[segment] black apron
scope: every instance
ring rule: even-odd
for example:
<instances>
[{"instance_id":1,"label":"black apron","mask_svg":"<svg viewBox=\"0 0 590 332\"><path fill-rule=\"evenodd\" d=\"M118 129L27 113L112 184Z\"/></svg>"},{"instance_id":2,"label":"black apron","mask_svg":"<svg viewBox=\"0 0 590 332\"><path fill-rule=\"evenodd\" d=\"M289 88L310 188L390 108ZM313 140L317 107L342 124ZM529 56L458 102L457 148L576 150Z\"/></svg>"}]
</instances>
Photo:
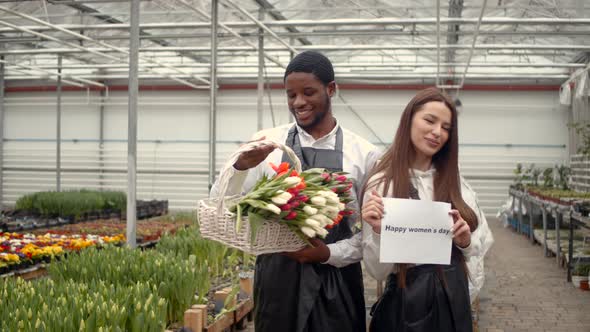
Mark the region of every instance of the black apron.
<instances>
[{"instance_id":1,"label":"black apron","mask_svg":"<svg viewBox=\"0 0 590 332\"><path fill-rule=\"evenodd\" d=\"M384 293L371 310L372 319L370 325L370 332L388 332L392 331L407 332L428 332L432 331L449 332L465 332L472 331L472 321L467 277L462 264L461 251L453 245L450 265L438 265L428 264L415 266L407 270L405 288L398 288L396 274L391 273L388 277ZM410 198L419 199L417 190L411 187ZM439 268L442 268L443 279L440 274Z\"/></svg>"},{"instance_id":2,"label":"black apron","mask_svg":"<svg viewBox=\"0 0 590 332\"><path fill-rule=\"evenodd\" d=\"M255 331L260 332L348 332L366 332L364 292L360 262L342 268L338 268L325 264L302 264L280 254L258 255L256 262L254 293L255 309ZM311 168L324 168L334 171L343 171L343 136L341 128L337 129L335 150L330 150L301 147L296 125L289 130L286 145L292 148L301 161L303 170ZM346 219L330 230L324 242L328 244L353 236L349 221ZM283 154L283 161L289 161L287 156Z\"/></svg>"}]
</instances>

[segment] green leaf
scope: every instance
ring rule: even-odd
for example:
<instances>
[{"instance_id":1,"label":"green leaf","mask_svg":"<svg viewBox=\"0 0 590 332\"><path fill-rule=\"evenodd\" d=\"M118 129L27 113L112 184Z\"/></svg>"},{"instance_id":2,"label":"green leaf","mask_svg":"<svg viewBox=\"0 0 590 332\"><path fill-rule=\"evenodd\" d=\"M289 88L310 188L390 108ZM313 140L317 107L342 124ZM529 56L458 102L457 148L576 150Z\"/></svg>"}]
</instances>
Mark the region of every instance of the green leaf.
<instances>
[{"instance_id":1,"label":"green leaf","mask_svg":"<svg viewBox=\"0 0 590 332\"><path fill-rule=\"evenodd\" d=\"M237 207L236 216L236 231L239 232L241 227L242 219L242 209L241 204L237 204L236 207Z\"/></svg>"},{"instance_id":2,"label":"green leaf","mask_svg":"<svg viewBox=\"0 0 590 332\"><path fill-rule=\"evenodd\" d=\"M325 172L326 170L323 168L311 168L306 170L301 174L321 174Z\"/></svg>"},{"instance_id":3,"label":"green leaf","mask_svg":"<svg viewBox=\"0 0 590 332\"><path fill-rule=\"evenodd\" d=\"M260 215L256 213L252 212L250 212L248 216L250 224L251 238L251 240L250 238L252 244L255 242L256 238L257 232L262 225L265 221L265 219Z\"/></svg>"},{"instance_id":4,"label":"green leaf","mask_svg":"<svg viewBox=\"0 0 590 332\"><path fill-rule=\"evenodd\" d=\"M249 199L247 199L242 202L251 205L252 207L259 208L263 209L266 208L266 203L262 201Z\"/></svg>"},{"instance_id":5,"label":"green leaf","mask_svg":"<svg viewBox=\"0 0 590 332\"><path fill-rule=\"evenodd\" d=\"M226 308L230 311L231 311L235 310L235 306L234 308L228 308L228 306L237 295L240 290L240 286L239 284L235 284L230 292L224 301L224 308Z\"/></svg>"}]
</instances>

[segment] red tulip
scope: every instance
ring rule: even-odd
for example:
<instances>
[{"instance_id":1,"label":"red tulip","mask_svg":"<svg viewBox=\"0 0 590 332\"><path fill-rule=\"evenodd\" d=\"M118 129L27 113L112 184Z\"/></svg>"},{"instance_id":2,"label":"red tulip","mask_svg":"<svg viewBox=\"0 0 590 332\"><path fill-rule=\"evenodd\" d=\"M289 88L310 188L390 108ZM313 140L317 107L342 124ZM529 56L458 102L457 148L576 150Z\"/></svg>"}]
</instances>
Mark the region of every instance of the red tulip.
<instances>
[{"instance_id":1,"label":"red tulip","mask_svg":"<svg viewBox=\"0 0 590 332\"><path fill-rule=\"evenodd\" d=\"M341 182L345 182L347 179L348 178L344 175L340 175L336 177L335 180Z\"/></svg>"}]
</instances>

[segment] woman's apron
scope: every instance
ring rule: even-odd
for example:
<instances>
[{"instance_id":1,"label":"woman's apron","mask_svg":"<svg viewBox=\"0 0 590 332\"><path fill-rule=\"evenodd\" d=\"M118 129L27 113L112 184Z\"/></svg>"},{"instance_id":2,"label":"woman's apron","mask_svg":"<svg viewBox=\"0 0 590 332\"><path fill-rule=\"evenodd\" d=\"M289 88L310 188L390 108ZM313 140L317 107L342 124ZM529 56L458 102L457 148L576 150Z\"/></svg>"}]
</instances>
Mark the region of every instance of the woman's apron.
<instances>
[{"instance_id":1,"label":"woman's apron","mask_svg":"<svg viewBox=\"0 0 590 332\"><path fill-rule=\"evenodd\" d=\"M371 310L372 319L370 325L370 332L389 332L393 331L406 332L429 332L433 331L446 332L463 332L472 331L472 321L467 277L463 267L461 251L453 245L450 265L438 265L428 264L415 266L407 270L405 288L398 288L396 274L392 273L388 277L384 293ZM411 188L410 195L411 199L419 199L417 189ZM445 278L441 278L440 269L441 269Z\"/></svg>"}]
</instances>

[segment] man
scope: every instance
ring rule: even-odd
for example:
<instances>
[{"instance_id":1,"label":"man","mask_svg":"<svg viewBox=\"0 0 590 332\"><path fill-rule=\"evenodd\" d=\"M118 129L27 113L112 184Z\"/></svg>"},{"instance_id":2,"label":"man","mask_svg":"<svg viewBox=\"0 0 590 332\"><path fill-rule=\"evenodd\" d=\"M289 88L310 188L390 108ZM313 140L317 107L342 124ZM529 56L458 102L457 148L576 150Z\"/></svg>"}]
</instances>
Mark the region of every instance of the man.
<instances>
[{"instance_id":1,"label":"man","mask_svg":"<svg viewBox=\"0 0 590 332\"><path fill-rule=\"evenodd\" d=\"M257 258L254 291L256 332L278 331L285 332L366 331L364 295L361 268L360 234L353 237L352 227L355 221L355 215L331 229L325 240L313 239L314 246L292 253L262 255ZM261 131L254 135L254 139L264 139L283 143L292 148L301 161L303 169L324 168L334 171L345 171L354 182L353 195L357 196L367 173L373 166L379 155L378 149L366 140L341 127L333 116L330 100L336 90L333 67L330 61L320 53L308 51L297 55L288 65L284 77L289 109L297 123ZM228 195L249 191L263 175L275 174L268 162L277 164L288 159L282 152L270 146L264 146L242 154L234 165L236 173L230 181ZM211 196L215 197L217 190L216 184L212 189ZM356 200L354 208L359 209Z\"/></svg>"}]
</instances>

